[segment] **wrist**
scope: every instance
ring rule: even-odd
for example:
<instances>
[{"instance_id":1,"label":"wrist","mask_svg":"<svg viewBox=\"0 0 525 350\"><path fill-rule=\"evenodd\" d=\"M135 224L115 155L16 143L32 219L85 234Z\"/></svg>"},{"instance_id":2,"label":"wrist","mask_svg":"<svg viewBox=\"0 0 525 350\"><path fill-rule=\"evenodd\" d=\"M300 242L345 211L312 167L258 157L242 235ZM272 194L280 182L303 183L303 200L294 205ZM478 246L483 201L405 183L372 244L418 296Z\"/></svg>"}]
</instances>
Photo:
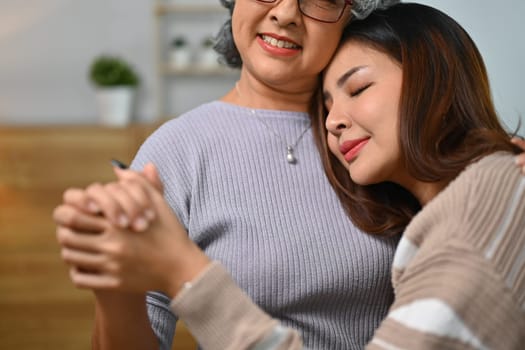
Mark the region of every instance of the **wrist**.
<instances>
[{"instance_id":1,"label":"wrist","mask_svg":"<svg viewBox=\"0 0 525 350\"><path fill-rule=\"evenodd\" d=\"M185 254L186 256L183 262L178 264L175 269L171 270L174 272L171 276L170 286L169 284L167 291L166 291L169 297L174 298L183 290L191 285L194 280L198 278L209 266L211 264L211 260L198 248L190 254Z\"/></svg>"}]
</instances>

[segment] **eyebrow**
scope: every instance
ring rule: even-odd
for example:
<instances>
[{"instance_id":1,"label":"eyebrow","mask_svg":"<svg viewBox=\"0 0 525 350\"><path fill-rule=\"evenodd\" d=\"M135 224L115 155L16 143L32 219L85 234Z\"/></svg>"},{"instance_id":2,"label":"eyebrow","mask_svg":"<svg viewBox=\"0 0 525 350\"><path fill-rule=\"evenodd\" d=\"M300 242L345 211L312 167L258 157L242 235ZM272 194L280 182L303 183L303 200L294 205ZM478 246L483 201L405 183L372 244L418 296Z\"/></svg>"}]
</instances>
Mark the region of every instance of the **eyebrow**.
<instances>
[{"instance_id":1,"label":"eyebrow","mask_svg":"<svg viewBox=\"0 0 525 350\"><path fill-rule=\"evenodd\" d=\"M354 67L349 70L338 79L336 84L338 88L341 88L348 79L355 73L362 69L368 67L364 65L362 66L360 66Z\"/></svg>"}]
</instances>

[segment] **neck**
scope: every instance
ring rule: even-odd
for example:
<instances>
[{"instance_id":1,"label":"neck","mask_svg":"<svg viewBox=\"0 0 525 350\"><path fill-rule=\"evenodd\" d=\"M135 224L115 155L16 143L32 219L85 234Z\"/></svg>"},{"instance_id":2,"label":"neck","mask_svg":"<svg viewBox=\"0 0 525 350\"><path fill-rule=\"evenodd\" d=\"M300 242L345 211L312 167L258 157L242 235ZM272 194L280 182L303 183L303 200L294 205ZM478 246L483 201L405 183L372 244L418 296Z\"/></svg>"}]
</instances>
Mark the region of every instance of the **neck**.
<instances>
[{"instance_id":1,"label":"neck","mask_svg":"<svg viewBox=\"0 0 525 350\"><path fill-rule=\"evenodd\" d=\"M235 104L246 107L260 109L286 110L291 111L308 112L311 100L317 88L317 82L299 87L294 86L294 84L269 85L254 78L241 73L241 77L232 90L221 99L222 101Z\"/></svg>"},{"instance_id":2,"label":"neck","mask_svg":"<svg viewBox=\"0 0 525 350\"><path fill-rule=\"evenodd\" d=\"M448 181L432 182L431 183L427 182L418 181L414 181L413 183L408 186L403 186L406 188L413 194L422 206L424 206L430 202L434 198L448 185Z\"/></svg>"}]
</instances>

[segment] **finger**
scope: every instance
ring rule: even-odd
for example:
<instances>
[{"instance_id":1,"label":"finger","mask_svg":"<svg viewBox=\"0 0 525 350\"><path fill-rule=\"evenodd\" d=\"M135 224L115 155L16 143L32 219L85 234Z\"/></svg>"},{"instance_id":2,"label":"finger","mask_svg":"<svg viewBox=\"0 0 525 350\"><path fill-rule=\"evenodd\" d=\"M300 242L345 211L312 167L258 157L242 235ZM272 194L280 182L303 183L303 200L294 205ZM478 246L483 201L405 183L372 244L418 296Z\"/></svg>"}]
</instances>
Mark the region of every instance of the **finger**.
<instances>
[{"instance_id":1,"label":"finger","mask_svg":"<svg viewBox=\"0 0 525 350\"><path fill-rule=\"evenodd\" d=\"M121 284L118 279L113 276L106 274L100 273L86 272L79 269L75 267L71 267L69 271L70 277L73 283L77 288L88 289L118 289Z\"/></svg>"},{"instance_id":2,"label":"finger","mask_svg":"<svg viewBox=\"0 0 525 350\"><path fill-rule=\"evenodd\" d=\"M132 218L132 226L134 230L141 231L145 230L148 226L150 222L154 220L156 216L152 200L150 193L157 191L156 189L143 174L130 170L124 170L115 168L115 172L119 178L121 183L126 189L126 190L142 208L140 215L138 215ZM150 175L153 180L156 175L157 179L156 170L149 170L152 175Z\"/></svg>"},{"instance_id":3,"label":"finger","mask_svg":"<svg viewBox=\"0 0 525 350\"><path fill-rule=\"evenodd\" d=\"M55 222L59 225L67 227L71 229L87 233L101 233L107 226L107 222L105 218L91 215L81 211L77 208L70 205L60 205L55 208L52 215Z\"/></svg>"},{"instance_id":4,"label":"finger","mask_svg":"<svg viewBox=\"0 0 525 350\"><path fill-rule=\"evenodd\" d=\"M101 211L104 216L112 223L121 227L125 227L129 224L129 220L123 215L123 211L118 201L108 192L108 188L112 187L111 183L104 185L96 183L89 186L86 190L87 195L93 202L97 204Z\"/></svg>"},{"instance_id":5,"label":"finger","mask_svg":"<svg viewBox=\"0 0 525 350\"><path fill-rule=\"evenodd\" d=\"M90 200L85 190L77 188L70 188L65 191L63 195L63 202L85 212L96 214L100 213L100 209L94 202Z\"/></svg>"},{"instance_id":6,"label":"finger","mask_svg":"<svg viewBox=\"0 0 525 350\"><path fill-rule=\"evenodd\" d=\"M519 147L523 150L525 151L525 140L519 137L513 137L510 141Z\"/></svg>"},{"instance_id":7,"label":"finger","mask_svg":"<svg viewBox=\"0 0 525 350\"><path fill-rule=\"evenodd\" d=\"M121 181L135 181L140 184L147 194L150 200L154 207L153 208L154 212L158 212L157 208L162 206L164 200L163 195L158 189L147 180L145 176L143 176L135 171L129 170L125 170L114 168L117 176ZM156 170L152 164L147 166L149 175L153 178L158 175Z\"/></svg>"},{"instance_id":8,"label":"finger","mask_svg":"<svg viewBox=\"0 0 525 350\"><path fill-rule=\"evenodd\" d=\"M122 228L127 228L134 219L142 215L144 211L144 206L149 206L149 204L136 200L133 194L134 190L120 182L114 182L106 185L105 189L110 196L118 203L119 211L117 214L116 224ZM147 202L149 202L148 198Z\"/></svg>"},{"instance_id":9,"label":"finger","mask_svg":"<svg viewBox=\"0 0 525 350\"><path fill-rule=\"evenodd\" d=\"M87 234L74 231L66 227L62 226L58 226L56 230L56 237L59 244L63 247L81 251L95 253L99 253L100 251L99 247L100 235Z\"/></svg>"},{"instance_id":10,"label":"finger","mask_svg":"<svg viewBox=\"0 0 525 350\"><path fill-rule=\"evenodd\" d=\"M117 177L121 180L145 179L156 189L161 192L163 191L163 185L160 179L157 169L153 163L149 163L145 165L145 166L142 172L139 172L127 169L122 169L114 166L114 171Z\"/></svg>"},{"instance_id":11,"label":"finger","mask_svg":"<svg viewBox=\"0 0 525 350\"><path fill-rule=\"evenodd\" d=\"M102 254L96 253L86 252L65 247L61 249L61 256L63 261L68 264L76 267L81 270L85 272L94 272L103 270L104 265L107 260Z\"/></svg>"},{"instance_id":12,"label":"finger","mask_svg":"<svg viewBox=\"0 0 525 350\"><path fill-rule=\"evenodd\" d=\"M163 184L158 173L158 171L156 167L153 163L147 163L143 169L143 173L146 178L156 189L162 193L163 191Z\"/></svg>"},{"instance_id":13,"label":"finger","mask_svg":"<svg viewBox=\"0 0 525 350\"><path fill-rule=\"evenodd\" d=\"M145 187L146 181L138 181L134 180L122 180L119 184L125 190L132 200L125 204L134 207L133 211L130 215L131 225L135 230L142 231L146 229L149 225L149 223L155 219L156 215L154 210L152 201Z\"/></svg>"}]
</instances>

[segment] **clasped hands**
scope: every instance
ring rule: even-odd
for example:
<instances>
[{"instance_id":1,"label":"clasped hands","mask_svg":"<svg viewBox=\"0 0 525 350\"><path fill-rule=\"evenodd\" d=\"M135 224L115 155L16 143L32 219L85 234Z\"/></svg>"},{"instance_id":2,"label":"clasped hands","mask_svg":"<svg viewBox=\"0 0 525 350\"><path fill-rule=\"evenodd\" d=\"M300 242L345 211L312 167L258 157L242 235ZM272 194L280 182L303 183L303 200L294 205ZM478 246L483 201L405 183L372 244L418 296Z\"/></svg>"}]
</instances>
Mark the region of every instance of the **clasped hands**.
<instances>
[{"instance_id":1,"label":"clasped hands","mask_svg":"<svg viewBox=\"0 0 525 350\"><path fill-rule=\"evenodd\" d=\"M184 227L163 197L162 184L154 164L147 164L141 172L114 168L117 180L104 185L96 183L89 186L85 189L72 188L64 191L63 202L53 211L53 218L57 224L56 236L61 249L61 257L69 266L70 279L76 287L96 290L110 290L128 292L144 292L152 290L161 291L173 298L184 283L193 279L210 263L209 259L189 237Z\"/></svg>"}]
</instances>

